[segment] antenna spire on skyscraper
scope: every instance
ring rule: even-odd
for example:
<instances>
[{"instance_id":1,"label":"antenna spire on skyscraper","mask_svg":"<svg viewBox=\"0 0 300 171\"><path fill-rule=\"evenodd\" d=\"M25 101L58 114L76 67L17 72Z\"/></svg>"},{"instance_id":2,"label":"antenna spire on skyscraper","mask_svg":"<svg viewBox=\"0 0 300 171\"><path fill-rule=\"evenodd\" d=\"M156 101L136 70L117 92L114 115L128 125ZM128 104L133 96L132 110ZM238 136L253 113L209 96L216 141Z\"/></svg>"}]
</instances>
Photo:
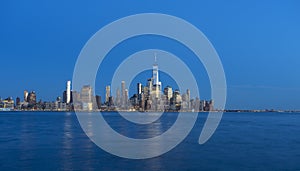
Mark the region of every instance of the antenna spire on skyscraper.
<instances>
[{"instance_id":1,"label":"antenna spire on skyscraper","mask_svg":"<svg viewBox=\"0 0 300 171\"><path fill-rule=\"evenodd\" d=\"M152 77L153 79L153 85L158 85L159 83L158 67L157 60L157 56L155 52L154 55L154 59L155 61L153 65Z\"/></svg>"}]
</instances>

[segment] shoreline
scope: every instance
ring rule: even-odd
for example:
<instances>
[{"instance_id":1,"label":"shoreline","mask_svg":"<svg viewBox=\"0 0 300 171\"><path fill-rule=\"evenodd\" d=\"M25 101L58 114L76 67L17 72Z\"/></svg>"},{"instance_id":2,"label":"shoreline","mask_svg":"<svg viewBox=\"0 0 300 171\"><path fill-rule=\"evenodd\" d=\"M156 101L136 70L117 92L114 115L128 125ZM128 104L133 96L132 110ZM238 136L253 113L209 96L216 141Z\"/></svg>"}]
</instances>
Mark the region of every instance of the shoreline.
<instances>
[{"instance_id":1,"label":"shoreline","mask_svg":"<svg viewBox=\"0 0 300 171\"><path fill-rule=\"evenodd\" d=\"M300 113L300 111L296 110L233 110L215 111L199 111L195 112L191 111L127 111L121 110L123 111L113 110L109 111L103 110L83 111L73 111L75 110L70 111L66 111L42 110L4 110L0 110L0 113L22 112L42 112L65 113L69 112L72 113L78 112L80 113L84 113L89 112L87 113L105 112L110 113L117 112L136 113L177 113L207 113L211 112L215 113L217 112L230 113Z\"/></svg>"}]
</instances>

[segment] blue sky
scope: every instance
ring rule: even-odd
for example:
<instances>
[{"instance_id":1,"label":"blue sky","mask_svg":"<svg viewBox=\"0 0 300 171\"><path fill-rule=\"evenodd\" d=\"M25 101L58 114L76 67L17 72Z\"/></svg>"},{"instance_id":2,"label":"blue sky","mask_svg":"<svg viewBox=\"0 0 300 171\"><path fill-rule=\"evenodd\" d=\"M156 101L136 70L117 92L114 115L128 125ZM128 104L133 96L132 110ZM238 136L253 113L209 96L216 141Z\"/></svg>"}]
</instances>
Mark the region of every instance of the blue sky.
<instances>
[{"instance_id":1,"label":"blue sky","mask_svg":"<svg viewBox=\"0 0 300 171\"><path fill-rule=\"evenodd\" d=\"M81 49L91 36L106 24L126 16L141 13L164 13L182 18L196 26L204 33L214 46L220 57L226 74L228 89L227 108L258 109L272 108L277 109L299 109L300 95L300 47L300 3L296 1L241 1L237 0L221 1L210 1L204 2L196 0L188 1L179 0L173 1L152 0L148 1L143 0L135 1L130 0L116 1L60 1L56 0L46 1L11 1L0 1L0 61L1 71L0 94L1 98L22 96L24 90L36 90L38 98L45 100L52 100L61 95L65 87L65 82L72 78L74 66ZM177 49L169 45L167 40L157 45L145 37L143 48L139 45L143 40L128 41L131 48L138 50L150 47L164 48L170 51ZM109 75L98 78L96 92L102 95L104 90L104 86L109 83ZM202 73L203 77L199 76L199 82L203 82L204 93L203 98L209 98L209 88L207 84L206 75ZM201 68L201 64L189 62L192 68ZM130 51L120 50L122 54L130 54ZM108 59L108 64L115 64ZM141 75L140 80L145 78Z\"/></svg>"}]
</instances>

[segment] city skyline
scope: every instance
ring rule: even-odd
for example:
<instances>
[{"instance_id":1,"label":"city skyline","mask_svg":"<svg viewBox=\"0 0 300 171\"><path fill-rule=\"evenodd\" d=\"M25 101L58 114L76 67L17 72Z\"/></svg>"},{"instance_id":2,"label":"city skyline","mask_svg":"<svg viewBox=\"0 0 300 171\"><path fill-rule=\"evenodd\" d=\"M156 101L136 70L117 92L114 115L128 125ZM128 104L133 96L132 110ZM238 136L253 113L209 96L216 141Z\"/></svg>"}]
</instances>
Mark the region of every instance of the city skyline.
<instances>
[{"instance_id":1,"label":"city skyline","mask_svg":"<svg viewBox=\"0 0 300 171\"><path fill-rule=\"evenodd\" d=\"M67 1L52 0L40 1L27 0L23 1L8 0L0 2L0 66L1 70L0 85L0 115L1 143L0 170L99 170L118 171L123 170L136 171L210 170L300 170L300 133L300 83L300 1L295 0L283 1L265 1L217 0L209 1L189 0L165 1L159 0L119 1L115 0Z\"/></svg>"},{"instance_id":2,"label":"city skyline","mask_svg":"<svg viewBox=\"0 0 300 171\"><path fill-rule=\"evenodd\" d=\"M71 78L77 57L85 43L94 33L107 24L118 19L132 14L149 12L164 13L180 17L191 23L203 32L215 47L223 64L227 80L228 92L226 107L232 109L290 109L299 110L300 92L299 66L300 62L298 45L300 25L299 18L300 12L297 7L299 2L287 2L283 3L263 1L247 2L227 2L219 1L217 7L215 2L201 2L197 1L181 2L164 2L155 0L150 3L140 2L120 2L122 7L115 6L113 2L100 2L86 3L72 2L72 9L66 13L65 9L70 9L70 4L53 1L44 4L31 1L21 2L7 2L0 11L3 25L0 34L1 55L2 70L8 72L2 76L0 95L3 99L9 96L16 97L23 93L24 89L39 91L38 97L47 100L53 100L64 88L65 82ZM171 41L160 37L146 36L125 41L115 48L108 56L114 60L106 60L103 68L108 74L101 77L101 81L97 82L98 91L104 92L105 87L118 63L134 52L150 48L164 49L177 55L192 68L199 72L196 78L203 84L205 91L208 87L206 77L199 73L205 73L201 63L192 59L192 55L181 46ZM202 94L205 99L210 97L209 91ZM149 74L139 80L144 80L149 77Z\"/></svg>"},{"instance_id":3,"label":"city skyline","mask_svg":"<svg viewBox=\"0 0 300 171\"><path fill-rule=\"evenodd\" d=\"M96 93L91 85L83 85L81 90L73 90L71 84L70 80L66 81L66 85L65 89L62 93L62 96L58 96L51 101L45 101L37 98L37 94L34 90L30 91L24 90L23 97L19 96L15 98L9 97L2 99L0 96L0 109L3 111L7 111L4 109L29 110L62 111L71 111L76 110L93 111L97 110L108 111L120 111L118 110L132 111L196 111L195 112L220 110L223 111L243 111L243 109L232 109L228 108L220 109L214 109L214 103L213 99L209 100L203 100L196 96L192 97L189 88L185 91L174 88L167 84L163 88L161 80L159 77L159 67L156 54L154 54L154 62L152 66L152 77L147 79L146 85L144 85L140 82L133 82L136 86L135 92L131 92L132 96L129 96L129 89L126 85L126 81L121 81L120 88L118 85L114 93L112 92L111 85L109 84L105 86L104 97ZM250 109L244 110L263 111L274 111L274 109L269 109L265 108L264 110L258 109ZM289 110L293 112L298 110Z\"/></svg>"},{"instance_id":4,"label":"city skyline","mask_svg":"<svg viewBox=\"0 0 300 171\"><path fill-rule=\"evenodd\" d=\"M22 105L26 102L26 107L28 104L28 109L35 109L31 106L43 102L47 107L47 102L48 104L49 110L56 108L56 110L58 106L65 108L62 110L73 110L74 107L73 100L78 94L80 97L80 102L90 102L93 104L86 104L87 106L81 108L81 109L85 108L89 110L94 110L102 108L106 105L106 110L125 110L132 111L131 109L138 111L142 110L135 107L132 98L136 98L137 103L139 103L142 94L148 94L149 96L153 94L153 98L166 98L169 104L172 97L167 97L170 96L179 95L180 102L175 102L180 105L177 111L182 107L182 103L186 101L180 99L187 99L188 103L184 105L189 107L184 108L191 111L195 109L190 107L190 100L194 100L192 101L198 100L199 105L201 105L199 111L210 111L214 110L213 105L213 100L203 100L196 96L193 98L191 98L191 94L189 89L186 90L186 93L182 93L185 91L174 88L168 84L163 88L162 83L159 78L160 72L158 67L157 58L156 54L154 54L154 62L152 66L152 77L147 79L145 86L140 82L133 82L129 84L136 85L136 89L129 94L129 87L127 87L125 81L121 81L121 85L122 86L118 87L113 91L110 84L106 84L105 89L101 94L101 95L96 93L91 85L84 85L80 91L73 90L71 87L71 80L66 81L66 85L65 89L62 93L62 96L59 95L51 100L44 100L41 98L37 98L35 89L30 91L24 90L23 95L23 102L21 95L14 98L11 96L4 98L0 97L0 102L6 102L6 106L11 107L9 108L15 107L15 109L21 109L21 106L17 107L18 103ZM250 109L226 108L222 109L215 109L218 110L238 111L241 110L253 110L262 111L267 110L274 111L272 110L285 111L299 111L292 109L276 109L272 108ZM164 109L158 109L166 111L171 110L170 105L168 110ZM55 102L61 103L65 104L50 104ZM82 101L82 94L84 94L88 97L83 97ZM173 107L172 112L177 110ZM112 105L114 108L109 109ZM207 108L205 106L211 106ZM120 88L121 87L121 94L120 92ZM74 92L76 94L74 97ZM4 106L2 105L0 108ZM156 110L150 109L154 111Z\"/></svg>"},{"instance_id":5,"label":"city skyline","mask_svg":"<svg viewBox=\"0 0 300 171\"><path fill-rule=\"evenodd\" d=\"M213 100L203 100L198 97L192 98L190 90L188 88L185 92L182 92L178 89L172 89L172 87L168 85L163 88L159 75L159 67L156 54L154 54L154 62L152 66L152 77L147 79L147 84L143 85L141 82L136 83L136 91L130 97L125 81L121 81L121 94L119 87L116 90L114 97L110 85L106 85L105 90L104 102L100 95L95 94L91 85L83 85L80 91L71 89L71 80L66 82L66 87L61 96L59 96L53 101L49 101L37 100L37 96L35 91L28 92L27 90L24 90L24 96L22 101L20 97L17 97L15 101L10 97L4 100L0 99L0 109L4 111L9 110L22 110L67 111L79 110L88 111L98 110L107 111L116 111L120 110L129 111L183 111L189 112L214 111L214 104ZM225 109L216 109L220 111Z\"/></svg>"}]
</instances>

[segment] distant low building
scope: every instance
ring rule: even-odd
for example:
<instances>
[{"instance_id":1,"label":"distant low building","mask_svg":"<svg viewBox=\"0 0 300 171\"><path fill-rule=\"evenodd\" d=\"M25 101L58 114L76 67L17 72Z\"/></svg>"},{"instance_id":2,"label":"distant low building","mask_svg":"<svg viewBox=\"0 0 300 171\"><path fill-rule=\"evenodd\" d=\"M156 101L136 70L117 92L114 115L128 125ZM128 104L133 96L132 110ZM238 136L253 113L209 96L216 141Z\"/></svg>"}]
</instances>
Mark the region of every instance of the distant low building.
<instances>
[{"instance_id":1,"label":"distant low building","mask_svg":"<svg viewBox=\"0 0 300 171\"><path fill-rule=\"evenodd\" d=\"M0 111L9 111L14 109L14 101L10 96L9 98L2 100L0 100Z\"/></svg>"}]
</instances>

